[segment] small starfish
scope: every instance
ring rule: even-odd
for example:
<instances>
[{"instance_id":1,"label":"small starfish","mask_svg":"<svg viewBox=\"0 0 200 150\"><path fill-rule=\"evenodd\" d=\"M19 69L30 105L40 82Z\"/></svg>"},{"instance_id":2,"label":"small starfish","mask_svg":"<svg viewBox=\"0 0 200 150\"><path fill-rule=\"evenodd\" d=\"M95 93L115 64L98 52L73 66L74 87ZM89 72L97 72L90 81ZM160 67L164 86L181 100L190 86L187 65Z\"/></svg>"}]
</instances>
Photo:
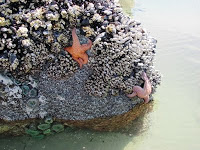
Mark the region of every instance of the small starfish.
<instances>
[{"instance_id":1,"label":"small starfish","mask_svg":"<svg viewBox=\"0 0 200 150\"><path fill-rule=\"evenodd\" d=\"M83 44L81 45L79 41L78 37L76 33L76 28L73 28L72 32L73 44L71 47L68 47L64 48L65 50L71 54L73 59L79 63L81 69L83 64L87 64L88 60L88 55L84 52L86 52L86 50L90 49L92 45L92 41L90 39L89 42L87 44Z\"/></svg>"},{"instance_id":2,"label":"small starfish","mask_svg":"<svg viewBox=\"0 0 200 150\"><path fill-rule=\"evenodd\" d=\"M149 96L151 93L152 89L151 84L145 72L144 72L142 76L145 81L144 86L142 89L140 86L134 86L133 89L133 93L131 94L126 95L131 98L135 96L138 96L139 98L143 98L146 104L147 103L149 102Z\"/></svg>"}]
</instances>

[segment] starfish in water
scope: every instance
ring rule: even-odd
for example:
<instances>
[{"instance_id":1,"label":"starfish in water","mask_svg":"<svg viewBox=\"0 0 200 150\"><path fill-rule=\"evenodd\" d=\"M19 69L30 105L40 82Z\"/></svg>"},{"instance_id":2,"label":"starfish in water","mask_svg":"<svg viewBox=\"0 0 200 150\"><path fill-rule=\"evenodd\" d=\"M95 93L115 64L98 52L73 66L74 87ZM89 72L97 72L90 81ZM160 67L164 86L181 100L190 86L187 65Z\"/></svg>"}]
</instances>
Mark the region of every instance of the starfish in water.
<instances>
[{"instance_id":1,"label":"starfish in water","mask_svg":"<svg viewBox=\"0 0 200 150\"><path fill-rule=\"evenodd\" d=\"M73 59L79 63L81 69L83 64L87 64L88 60L88 55L86 54L86 50L90 49L92 45L92 41L90 39L87 44L83 44L81 45L79 41L78 37L76 33L76 28L73 28L72 32L73 44L71 47L66 47L65 50L71 54Z\"/></svg>"},{"instance_id":2,"label":"starfish in water","mask_svg":"<svg viewBox=\"0 0 200 150\"><path fill-rule=\"evenodd\" d=\"M144 86L142 89L140 86L134 86L133 89L133 93L131 94L126 95L131 98L135 96L138 96L139 98L143 98L146 104L147 103L149 102L149 96L151 93L152 89L151 84L145 72L144 72L142 76L145 81Z\"/></svg>"}]
</instances>

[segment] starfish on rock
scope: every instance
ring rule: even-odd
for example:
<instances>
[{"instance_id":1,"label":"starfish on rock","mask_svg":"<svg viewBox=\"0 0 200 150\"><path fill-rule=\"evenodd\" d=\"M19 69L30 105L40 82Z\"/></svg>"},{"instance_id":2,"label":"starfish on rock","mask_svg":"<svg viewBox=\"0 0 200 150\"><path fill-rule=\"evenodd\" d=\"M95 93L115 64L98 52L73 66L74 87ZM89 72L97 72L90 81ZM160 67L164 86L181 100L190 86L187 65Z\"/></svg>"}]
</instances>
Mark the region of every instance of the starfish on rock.
<instances>
[{"instance_id":1,"label":"starfish on rock","mask_svg":"<svg viewBox=\"0 0 200 150\"><path fill-rule=\"evenodd\" d=\"M87 44L83 44L81 45L79 41L78 37L76 33L76 28L73 28L72 32L73 44L71 47L66 47L65 50L71 54L73 59L79 63L81 69L83 64L87 64L88 60L88 55L84 52L86 52L86 50L90 49L92 45L92 41L90 40L89 39Z\"/></svg>"},{"instance_id":2,"label":"starfish on rock","mask_svg":"<svg viewBox=\"0 0 200 150\"><path fill-rule=\"evenodd\" d=\"M144 72L142 76L145 81L144 86L142 89L140 86L134 86L133 89L133 93L131 94L126 95L131 98L135 96L138 96L139 98L143 98L146 104L147 103L149 102L149 96L151 93L152 89L151 84L145 72Z\"/></svg>"}]
</instances>

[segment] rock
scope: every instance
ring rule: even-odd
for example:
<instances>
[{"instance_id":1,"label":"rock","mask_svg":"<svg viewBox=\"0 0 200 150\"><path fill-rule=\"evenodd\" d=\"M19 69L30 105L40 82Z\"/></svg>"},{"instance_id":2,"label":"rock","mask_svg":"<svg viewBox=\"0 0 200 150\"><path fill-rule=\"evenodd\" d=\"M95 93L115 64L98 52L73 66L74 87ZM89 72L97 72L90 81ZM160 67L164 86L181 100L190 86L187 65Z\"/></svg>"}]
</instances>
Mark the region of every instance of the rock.
<instances>
[{"instance_id":1,"label":"rock","mask_svg":"<svg viewBox=\"0 0 200 150\"><path fill-rule=\"evenodd\" d=\"M34 122L39 118L44 120L36 124L35 128L28 130L32 137L41 139L48 134L64 130L63 123L70 126L83 127L91 128L97 130L114 130L114 128L119 128L136 118L147 105L143 105L143 99L136 98L130 99L125 96L131 91L133 85L142 86L144 82L140 75L145 71L151 82L153 94L161 81L159 72L154 69L153 63L156 52L156 40L149 36L148 32L141 26L141 23L130 18L124 14L119 6L115 1L111 0L90 1L86 0L83 5L78 1L67 1L59 2L54 0L48 1L46 0L42 2L38 1L27 3L20 1L4 1L4 4L0 5L1 10L0 25L0 52L0 123L6 121L12 121L13 125L6 122L9 128L3 127L5 133L12 133L15 127L16 120L23 124L19 124L20 134L26 126L20 126ZM92 47L87 52L89 58L88 63L80 70L78 64L64 48L72 46L71 30L76 27L80 44L88 44L88 37L93 43ZM53 117L48 120L48 115ZM40 129L37 128L39 124Z\"/></svg>"},{"instance_id":2,"label":"rock","mask_svg":"<svg viewBox=\"0 0 200 150\"><path fill-rule=\"evenodd\" d=\"M150 103L150 105L146 105L144 104L138 105L131 110L123 114L115 116L102 118L102 117L89 120L61 120L57 119L56 121L60 122L66 126L71 127L85 128L92 129L98 131L115 131L117 130L125 127L142 114L148 111L152 111L153 103ZM40 131L35 128L31 129L26 128L26 130L24 130L25 127L31 124L32 121L36 122L36 120L27 120L25 121L18 121L18 123L14 123L10 124L9 122L4 122L0 121L4 124L0 124L0 131L1 135L2 133L6 135L21 135L25 133L32 136L51 134L51 129L44 130L42 134L41 133ZM59 124L55 126L54 125L55 131L63 131L63 126L59 126L61 125ZM16 127L17 125L18 129L16 131Z\"/></svg>"}]
</instances>

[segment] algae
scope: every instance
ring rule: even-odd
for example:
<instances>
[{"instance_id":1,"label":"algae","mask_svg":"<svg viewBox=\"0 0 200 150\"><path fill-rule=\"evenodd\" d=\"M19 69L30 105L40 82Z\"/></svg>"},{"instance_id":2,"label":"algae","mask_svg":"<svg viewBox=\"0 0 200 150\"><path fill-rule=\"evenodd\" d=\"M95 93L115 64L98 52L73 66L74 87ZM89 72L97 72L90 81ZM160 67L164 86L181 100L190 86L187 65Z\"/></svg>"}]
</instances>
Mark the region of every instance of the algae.
<instances>
[{"instance_id":1,"label":"algae","mask_svg":"<svg viewBox=\"0 0 200 150\"><path fill-rule=\"evenodd\" d=\"M0 125L0 134L8 131L13 127L11 127L7 125Z\"/></svg>"},{"instance_id":2,"label":"algae","mask_svg":"<svg viewBox=\"0 0 200 150\"><path fill-rule=\"evenodd\" d=\"M58 133L64 131L64 125L60 124L57 124L52 126L52 130Z\"/></svg>"},{"instance_id":3,"label":"algae","mask_svg":"<svg viewBox=\"0 0 200 150\"><path fill-rule=\"evenodd\" d=\"M40 131L37 130L27 129L25 131L27 134L33 136L31 137L36 136L40 134Z\"/></svg>"},{"instance_id":4,"label":"algae","mask_svg":"<svg viewBox=\"0 0 200 150\"><path fill-rule=\"evenodd\" d=\"M41 124L37 126L38 128L39 129L43 131L49 129L50 128L50 124Z\"/></svg>"}]
</instances>

